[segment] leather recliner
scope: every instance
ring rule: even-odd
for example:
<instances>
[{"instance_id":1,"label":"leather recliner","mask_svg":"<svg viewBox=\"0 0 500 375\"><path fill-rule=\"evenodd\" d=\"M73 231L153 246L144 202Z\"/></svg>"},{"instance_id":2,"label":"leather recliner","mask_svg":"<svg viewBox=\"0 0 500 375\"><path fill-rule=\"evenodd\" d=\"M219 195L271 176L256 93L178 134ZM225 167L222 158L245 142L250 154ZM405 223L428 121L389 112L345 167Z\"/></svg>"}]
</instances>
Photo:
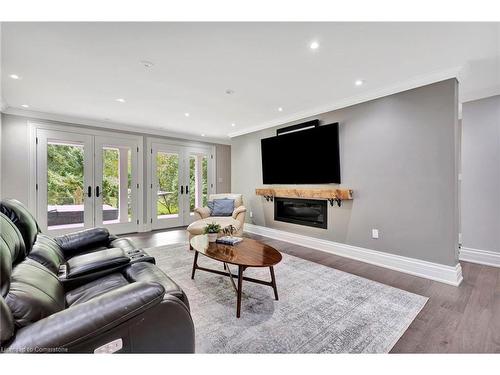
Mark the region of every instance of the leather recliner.
<instances>
[{"instance_id":1,"label":"leather recliner","mask_svg":"<svg viewBox=\"0 0 500 375\"><path fill-rule=\"evenodd\" d=\"M26 248L26 254L29 258L37 261L59 276L62 282L68 286L75 287L93 279L97 276L102 276L121 269L131 262L144 261L155 263L155 260L142 250L136 249L132 241L126 238L118 238L110 233L104 228L93 228L58 236L54 238L41 233L38 224L27 208L20 201L13 199L5 199L0 202L0 211L4 214L14 223L21 234Z\"/></svg>"},{"instance_id":2,"label":"leather recliner","mask_svg":"<svg viewBox=\"0 0 500 375\"><path fill-rule=\"evenodd\" d=\"M10 216L17 220L17 225L6 216L0 213L0 320L0 350L8 352L175 352L194 352L194 328L187 298L179 286L152 263L136 260L115 271L87 273L86 282L76 285L62 282L56 266L65 257L64 250L57 251L60 242L47 236L32 233L33 226L27 228L20 222L26 218L21 215L13 215L13 210ZM80 249L85 247L91 257L101 253L99 247L91 247L87 236L80 242L70 234L69 248ZM33 244L31 248L25 245L24 236ZM131 240L126 242L133 247ZM20 231L19 227L24 229L24 234Z\"/></svg>"}]
</instances>

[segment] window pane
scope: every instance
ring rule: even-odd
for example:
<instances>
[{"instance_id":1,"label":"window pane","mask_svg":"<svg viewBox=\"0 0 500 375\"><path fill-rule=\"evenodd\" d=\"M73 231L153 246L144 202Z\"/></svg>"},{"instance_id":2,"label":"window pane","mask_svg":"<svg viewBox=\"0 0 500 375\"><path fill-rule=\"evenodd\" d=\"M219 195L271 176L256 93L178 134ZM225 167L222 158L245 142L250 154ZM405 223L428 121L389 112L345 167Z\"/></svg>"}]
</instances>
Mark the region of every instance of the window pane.
<instances>
[{"instance_id":1,"label":"window pane","mask_svg":"<svg viewBox=\"0 0 500 375\"><path fill-rule=\"evenodd\" d=\"M178 202L179 183L178 180L179 158L177 154L158 152L156 157L157 167L156 175L158 184L157 199L157 212L158 218L163 218L173 216L178 216L179 211Z\"/></svg>"},{"instance_id":2,"label":"window pane","mask_svg":"<svg viewBox=\"0 0 500 375\"><path fill-rule=\"evenodd\" d=\"M107 147L103 149L103 170L102 193L102 211L103 223L107 224L119 222L120 182L120 172L119 168L120 160L120 152L118 148L109 148Z\"/></svg>"},{"instance_id":3,"label":"window pane","mask_svg":"<svg viewBox=\"0 0 500 375\"><path fill-rule=\"evenodd\" d=\"M206 206L208 199L207 190L208 192L208 160L206 155L200 154L190 155L189 163L190 171L190 211L192 212L194 208L199 207Z\"/></svg>"},{"instance_id":4,"label":"window pane","mask_svg":"<svg viewBox=\"0 0 500 375\"><path fill-rule=\"evenodd\" d=\"M197 204L197 190L196 192L197 186L197 160L196 156L190 156L189 161L190 176L189 185L189 194L190 208L190 212L193 212L195 207L199 206Z\"/></svg>"},{"instance_id":5,"label":"window pane","mask_svg":"<svg viewBox=\"0 0 500 375\"><path fill-rule=\"evenodd\" d=\"M208 201L208 160L207 156L203 156L202 163L202 206L206 206Z\"/></svg>"},{"instance_id":6,"label":"window pane","mask_svg":"<svg viewBox=\"0 0 500 375\"><path fill-rule=\"evenodd\" d=\"M55 142L48 142L47 147L47 166L48 226L48 230L78 227L83 227L84 223L84 200L85 196L84 185L84 147L80 144Z\"/></svg>"}]
</instances>

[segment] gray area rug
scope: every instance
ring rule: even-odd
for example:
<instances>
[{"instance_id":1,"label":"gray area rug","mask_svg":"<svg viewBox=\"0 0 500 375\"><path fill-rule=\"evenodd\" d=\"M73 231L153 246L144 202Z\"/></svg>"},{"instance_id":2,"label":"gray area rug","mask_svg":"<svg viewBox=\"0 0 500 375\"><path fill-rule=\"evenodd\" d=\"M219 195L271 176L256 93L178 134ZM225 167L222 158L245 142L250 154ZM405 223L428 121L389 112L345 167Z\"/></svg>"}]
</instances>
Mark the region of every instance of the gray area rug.
<instances>
[{"instance_id":1,"label":"gray area rug","mask_svg":"<svg viewBox=\"0 0 500 375\"><path fill-rule=\"evenodd\" d=\"M186 243L146 249L155 258L159 267L181 286L189 298L196 335L196 352L201 353L388 353L427 302L427 298L292 256L283 253L283 259L275 268L279 297L279 301L274 300L273 288L243 281L242 318L236 319L236 296L228 277L197 270L194 281L190 277L194 254ZM269 280L269 269L248 268L244 275ZM200 254L198 265L223 270L223 265ZM233 273L237 273L237 268L232 266Z\"/></svg>"}]
</instances>

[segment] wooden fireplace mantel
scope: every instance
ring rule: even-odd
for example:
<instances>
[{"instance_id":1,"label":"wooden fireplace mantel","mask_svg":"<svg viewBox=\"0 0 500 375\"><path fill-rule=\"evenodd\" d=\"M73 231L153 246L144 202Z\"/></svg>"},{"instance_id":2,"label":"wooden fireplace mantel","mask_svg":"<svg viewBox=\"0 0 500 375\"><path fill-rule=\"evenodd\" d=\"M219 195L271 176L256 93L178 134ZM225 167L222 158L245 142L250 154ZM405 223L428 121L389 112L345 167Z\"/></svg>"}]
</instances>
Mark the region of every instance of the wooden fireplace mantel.
<instances>
[{"instance_id":1,"label":"wooden fireplace mantel","mask_svg":"<svg viewBox=\"0 0 500 375\"><path fill-rule=\"evenodd\" d=\"M327 199L332 204L334 200L340 205L341 200L352 200L353 191L351 189L337 188L256 188L256 195L264 196L268 200L272 201L274 197L287 198L312 199Z\"/></svg>"}]
</instances>

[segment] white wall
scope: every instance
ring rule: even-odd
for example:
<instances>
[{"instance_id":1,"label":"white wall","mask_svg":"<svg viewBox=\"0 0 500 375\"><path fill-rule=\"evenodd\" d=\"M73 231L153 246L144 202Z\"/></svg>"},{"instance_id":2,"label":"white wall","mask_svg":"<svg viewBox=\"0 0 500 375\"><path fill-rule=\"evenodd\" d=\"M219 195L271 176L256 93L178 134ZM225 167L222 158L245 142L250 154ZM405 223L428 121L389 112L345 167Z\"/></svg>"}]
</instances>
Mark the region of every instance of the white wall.
<instances>
[{"instance_id":1,"label":"white wall","mask_svg":"<svg viewBox=\"0 0 500 375\"><path fill-rule=\"evenodd\" d=\"M15 198L29 206L30 192L29 160L30 138L28 121L41 122L47 121L38 119L6 114L1 113L2 123L1 128L1 162L0 187L3 197ZM216 181L221 177L225 184L230 177L230 164L222 164L216 163ZM146 137L152 136L144 133L122 132L115 131L117 134L122 133L144 136L144 140L143 149L146 150ZM144 210L143 215L144 223L148 222L146 203L146 189L144 189ZM144 174L142 182L144 187L147 185L146 176L146 158L144 158L144 163L143 167ZM77 124L56 122L60 125L64 125L91 128L91 127ZM225 145L216 145L216 147L221 146L225 151L230 149ZM109 129L105 129L93 128L96 129L110 131ZM151 135L155 138L159 135ZM167 137L162 137L166 139L172 139Z\"/></svg>"},{"instance_id":2,"label":"white wall","mask_svg":"<svg viewBox=\"0 0 500 375\"><path fill-rule=\"evenodd\" d=\"M488 251L500 253L500 96L492 97L463 104L462 126L463 130L462 141L462 239L464 248Z\"/></svg>"},{"instance_id":3,"label":"white wall","mask_svg":"<svg viewBox=\"0 0 500 375\"><path fill-rule=\"evenodd\" d=\"M28 205L29 199L29 134L27 120L20 117L7 115L2 114L2 172L1 176L2 196L15 198Z\"/></svg>"}]
</instances>

